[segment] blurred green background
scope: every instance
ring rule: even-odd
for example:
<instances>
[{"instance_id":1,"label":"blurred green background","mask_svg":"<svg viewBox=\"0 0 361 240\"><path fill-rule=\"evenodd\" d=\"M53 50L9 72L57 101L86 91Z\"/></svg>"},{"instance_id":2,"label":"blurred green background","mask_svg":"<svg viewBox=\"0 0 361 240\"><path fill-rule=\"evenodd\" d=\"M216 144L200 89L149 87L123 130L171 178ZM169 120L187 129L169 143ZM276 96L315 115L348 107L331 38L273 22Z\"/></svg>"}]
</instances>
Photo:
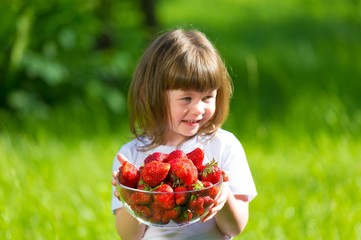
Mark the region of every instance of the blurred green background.
<instances>
[{"instance_id":1,"label":"blurred green background","mask_svg":"<svg viewBox=\"0 0 361 240\"><path fill-rule=\"evenodd\" d=\"M357 0L280 0L270 1L260 0L188 1L142 0L132 1L92 0L72 1L68 0L46 1L42 0L20 1L3 0L0 4L0 164L2 171L0 178L0 239L115 239L114 217L111 212L111 164L116 151L130 138L126 103L127 89L134 69L143 51L156 34L175 27L196 28L204 32L219 50L233 78L235 88L230 115L223 128L235 133L244 146L259 194L250 205L250 219L246 230L236 239L361 239L360 200L361 176L361 2Z\"/></svg>"}]
</instances>

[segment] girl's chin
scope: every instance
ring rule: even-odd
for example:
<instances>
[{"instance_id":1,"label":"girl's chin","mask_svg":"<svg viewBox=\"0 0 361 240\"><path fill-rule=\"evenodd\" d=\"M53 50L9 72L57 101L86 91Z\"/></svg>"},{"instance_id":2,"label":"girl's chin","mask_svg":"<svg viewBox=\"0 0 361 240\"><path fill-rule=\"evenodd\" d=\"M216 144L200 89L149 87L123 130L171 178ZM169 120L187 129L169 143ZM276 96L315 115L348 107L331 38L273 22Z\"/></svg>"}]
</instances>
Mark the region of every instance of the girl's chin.
<instances>
[{"instance_id":1,"label":"girl's chin","mask_svg":"<svg viewBox=\"0 0 361 240\"><path fill-rule=\"evenodd\" d=\"M197 134L198 130L196 131L187 131L179 132L178 134L180 138L183 138L183 141L188 139L191 138Z\"/></svg>"},{"instance_id":2,"label":"girl's chin","mask_svg":"<svg viewBox=\"0 0 361 240\"><path fill-rule=\"evenodd\" d=\"M170 131L170 135L167 135L171 138L169 139L183 139L182 141L186 140L194 136L198 133L199 127L200 127L199 124L197 125L192 127L185 125L182 126L177 128Z\"/></svg>"},{"instance_id":3,"label":"girl's chin","mask_svg":"<svg viewBox=\"0 0 361 240\"><path fill-rule=\"evenodd\" d=\"M189 138L195 136L197 134L198 130L198 129L195 131L190 131L186 133L182 134L185 138Z\"/></svg>"},{"instance_id":4,"label":"girl's chin","mask_svg":"<svg viewBox=\"0 0 361 240\"><path fill-rule=\"evenodd\" d=\"M191 132L196 133L199 129L201 126L202 125L198 122L192 122L194 123L186 122L182 122L181 129L182 130L186 133L186 132L191 133Z\"/></svg>"}]
</instances>

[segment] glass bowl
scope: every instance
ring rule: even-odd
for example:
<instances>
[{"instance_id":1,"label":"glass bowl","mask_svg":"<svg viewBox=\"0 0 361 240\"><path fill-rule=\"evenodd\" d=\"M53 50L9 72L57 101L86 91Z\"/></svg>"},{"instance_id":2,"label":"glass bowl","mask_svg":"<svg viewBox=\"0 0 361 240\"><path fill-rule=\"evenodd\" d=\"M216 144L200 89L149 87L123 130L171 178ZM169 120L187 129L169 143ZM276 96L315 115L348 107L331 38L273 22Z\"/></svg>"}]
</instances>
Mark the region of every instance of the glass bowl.
<instances>
[{"instance_id":1,"label":"glass bowl","mask_svg":"<svg viewBox=\"0 0 361 240\"><path fill-rule=\"evenodd\" d=\"M223 179L221 178L219 182L210 186L197 187L204 189L181 191L177 188L172 188L174 192L159 192L156 188L150 191L132 188L122 185L117 181L116 187L123 205L130 214L140 222L149 226L170 228L175 227L186 226L197 222L210 211L208 210L213 204L214 199L218 196L221 190Z\"/></svg>"}]
</instances>

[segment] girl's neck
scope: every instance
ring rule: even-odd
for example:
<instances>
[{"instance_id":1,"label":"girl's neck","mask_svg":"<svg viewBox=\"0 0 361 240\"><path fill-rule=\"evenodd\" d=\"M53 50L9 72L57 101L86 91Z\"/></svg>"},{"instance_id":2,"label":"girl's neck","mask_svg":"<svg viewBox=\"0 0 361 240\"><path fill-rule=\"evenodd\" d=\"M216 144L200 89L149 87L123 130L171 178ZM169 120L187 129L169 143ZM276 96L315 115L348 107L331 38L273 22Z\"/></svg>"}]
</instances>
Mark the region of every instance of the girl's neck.
<instances>
[{"instance_id":1,"label":"girl's neck","mask_svg":"<svg viewBox=\"0 0 361 240\"><path fill-rule=\"evenodd\" d=\"M184 143L188 141L190 139L194 137L195 136L190 136L192 137L188 137L181 139L173 139L165 140L163 144L165 146L169 146L176 147L176 149L180 149Z\"/></svg>"},{"instance_id":2,"label":"girl's neck","mask_svg":"<svg viewBox=\"0 0 361 240\"><path fill-rule=\"evenodd\" d=\"M165 134L163 144L161 145L174 147L178 149L182 147L182 145L190 139L191 139L196 135L191 136L187 136L175 135L170 134L168 137L167 134Z\"/></svg>"}]
</instances>

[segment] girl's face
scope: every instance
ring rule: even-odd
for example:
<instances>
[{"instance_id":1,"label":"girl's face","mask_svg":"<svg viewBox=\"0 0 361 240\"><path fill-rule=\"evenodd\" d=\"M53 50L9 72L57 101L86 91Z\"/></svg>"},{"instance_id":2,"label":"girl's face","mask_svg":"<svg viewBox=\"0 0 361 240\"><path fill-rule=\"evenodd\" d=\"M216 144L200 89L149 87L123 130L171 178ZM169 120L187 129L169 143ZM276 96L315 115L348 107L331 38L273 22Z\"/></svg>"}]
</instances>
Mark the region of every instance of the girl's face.
<instances>
[{"instance_id":1,"label":"girl's face","mask_svg":"<svg viewBox=\"0 0 361 240\"><path fill-rule=\"evenodd\" d=\"M205 92L175 90L168 90L168 95L170 111L170 122L165 135L165 145L177 146L190 137L194 136L203 125L211 119L216 109L216 100L217 90Z\"/></svg>"}]
</instances>

